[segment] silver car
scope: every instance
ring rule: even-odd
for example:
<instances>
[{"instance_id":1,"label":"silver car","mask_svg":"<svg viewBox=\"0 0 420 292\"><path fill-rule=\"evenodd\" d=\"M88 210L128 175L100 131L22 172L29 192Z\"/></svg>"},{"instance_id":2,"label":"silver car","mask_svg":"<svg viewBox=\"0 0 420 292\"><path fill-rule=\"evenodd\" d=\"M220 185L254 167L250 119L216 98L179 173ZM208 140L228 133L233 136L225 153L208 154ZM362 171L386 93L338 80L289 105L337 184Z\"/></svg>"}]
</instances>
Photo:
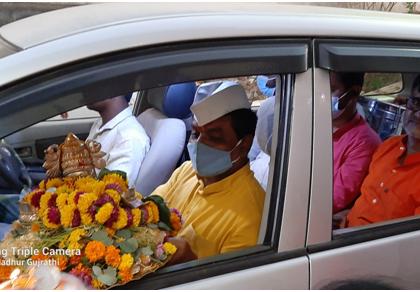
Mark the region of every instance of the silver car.
<instances>
[{"instance_id":1,"label":"silver car","mask_svg":"<svg viewBox=\"0 0 420 292\"><path fill-rule=\"evenodd\" d=\"M359 228L332 229L332 189L333 177L331 99L329 72L373 72L379 74L398 74L401 85L397 91L373 95L363 104L366 114L372 113L368 106L377 102L381 104L394 99L396 95L408 95L414 75L420 73L420 16L302 6L291 6L273 3L201 4L167 3L163 4L109 3L87 5L59 10L23 19L0 28L0 134L21 156L34 182L42 178L42 151L46 146L59 140L71 130L82 137L88 133L94 117L61 119L48 119L106 97L135 92L134 115L138 115L151 106L150 93L176 83L261 75L276 76L277 80L273 141L266 197L258 244L251 248L164 268L145 279L128 283L124 288L137 289L180 288L185 289L318 289L338 280L362 280L385 281L399 288L420 289L420 219L416 217L404 218ZM392 104L380 106L386 113L393 110ZM387 135L398 133L399 120L395 125Z\"/></svg>"}]
</instances>

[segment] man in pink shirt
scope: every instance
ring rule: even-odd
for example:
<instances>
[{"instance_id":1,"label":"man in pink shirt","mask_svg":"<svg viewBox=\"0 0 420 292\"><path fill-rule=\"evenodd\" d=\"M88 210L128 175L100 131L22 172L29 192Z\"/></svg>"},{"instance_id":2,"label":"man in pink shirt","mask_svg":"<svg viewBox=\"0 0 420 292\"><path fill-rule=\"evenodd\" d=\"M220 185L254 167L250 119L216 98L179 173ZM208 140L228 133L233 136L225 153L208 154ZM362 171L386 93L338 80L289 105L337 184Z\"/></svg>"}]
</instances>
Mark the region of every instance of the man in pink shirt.
<instances>
[{"instance_id":1,"label":"man in pink shirt","mask_svg":"<svg viewBox=\"0 0 420 292\"><path fill-rule=\"evenodd\" d=\"M333 135L334 174L333 181L333 214L350 207L354 201L360 194L360 188L362 183L368 172L369 165L374 152L382 141L378 135L357 112L356 108L359 95L361 91L364 79L364 73L342 73L330 72L331 91L332 95Z\"/></svg>"}]
</instances>

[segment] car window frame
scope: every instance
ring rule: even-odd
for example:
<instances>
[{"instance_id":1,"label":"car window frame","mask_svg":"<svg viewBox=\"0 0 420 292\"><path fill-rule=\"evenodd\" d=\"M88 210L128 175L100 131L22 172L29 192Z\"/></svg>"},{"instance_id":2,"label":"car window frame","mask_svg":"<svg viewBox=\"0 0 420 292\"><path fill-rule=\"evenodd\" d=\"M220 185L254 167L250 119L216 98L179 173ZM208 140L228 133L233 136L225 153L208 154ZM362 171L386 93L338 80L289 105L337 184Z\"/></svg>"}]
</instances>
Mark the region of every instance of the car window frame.
<instances>
[{"instance_id":1,"label":"car window frame","mask_svg":"<svg viewBox=\"0 0 420 292\"><path fill-rule=\"evenodd\" d=\"M415 66L407 64L420 64L420 43L399 41L344 39L340 40L336 39L317 39L314 41L315 55L314 63L317 70L325 72L333 71L340 72L363 72L388 73L392 72L401 73L420 73L420 70L415 71ZM378 239L405 234L411 232L420 230L420 217L416 216L410 216L393 220L385 221L370 225L357 228L352 228L340 230L339 234L333 232L331 223L324 227L323 236L316 241L308 242L307 250L309 254L335 249L360 243L373 241ZM324 200L330 200L331 206L325 206L324 210L323 221L326 221L326 216L330 216L330 221L332 221L332 209L333 191L331 187L331 192L326 192ZM372 57L372 48L380 48L382 45L385 50L379 50L381 56ZM319 87L323 87L325 91L329 91L330 84L328 78L328 84L314 85ZM311 214L309 220L314 224L321 219ZM321 199L319 194L311 193L311 201ZM333 184L331 172L331 180L323 180L325 185ZM332 139L324 147L332 150ZM324 107L330 107L331 99ZM331 160L326 162L332 165L333 161L332 155ZM364 57L360 59L358 54L360 54ZM398 69L407 68L402 71L398 71ZM308 228L308 237L310 237L310 231ZM350 51L349 48L354 48L354 51ZM369 62L369 58L372 58L372 62ZM389 55L383 53L388 51ZM313 99L317 99L316 94ZM314 167L312 171L317 171ZM339 61L341 56L343 59Z\"/></svg>"},{"instance_id":2,"label":"car window frame","mask_svg":"<svg viewBox=\"0 0 420 292\"><path fill-rule=\"evenodd\" d=\"M177 44L144 48L106 55L43 72L20 81L0 88L0 114L0 122L10 123L18 117L31 112L18 112L22 108L34 111L42 109L39 120L26 121L25 127L57 114L86 104L131 91L141 91L150 88L181 82L248 75L267 74L298 73L306 71L310 65L311 60L308 55L310 43L307 39L240 39L238 40L223 40ZM139 283L131 282L124 287L149 288L157 289L258 266L306 255L305 247L289 251L278 252L278 239L273 234L278 235L282 216L282 197L278 203L272 206L267 225L267 236L261 245L239 251L182 264L176 267L167 267L143 280ZM277 202L279 194L283 194L287 170L288 152L284 149L288 144L292 103L289 101L280 103L280 112L285 114L281 116L279 121L282 140L277 145L274 170L273 187L269 199ZM280 183L278 177L280 171L284 174ZM167 68L165 76L158 74ZM22 129L15 126L14 131ZM166 280L157 281L161 278Z\"/></svg>"}]
</instances>

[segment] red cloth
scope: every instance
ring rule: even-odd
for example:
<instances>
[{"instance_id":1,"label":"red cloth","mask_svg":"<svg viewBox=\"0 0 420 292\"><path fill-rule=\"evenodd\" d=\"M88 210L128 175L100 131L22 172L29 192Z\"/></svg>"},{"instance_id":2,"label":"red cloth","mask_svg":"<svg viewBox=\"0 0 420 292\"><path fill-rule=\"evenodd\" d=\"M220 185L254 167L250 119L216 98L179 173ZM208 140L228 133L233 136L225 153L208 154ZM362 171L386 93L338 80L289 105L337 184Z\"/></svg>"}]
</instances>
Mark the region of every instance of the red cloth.
<instances>
[{"instance_id":1,"label":"red cloth","mask_svg":"<svg viewBox=\"0 0 420 292\"><path fill-rule=\"evenodd\" d=\"M356 114L354 118L348 123L333 133L334 174L333 197L333 212L335 213L350 207L351 203L359 196L362 183L368 172L370 162L375 151L381 143L381 140L377 133L371 128L359 114Z\"/></svg>"}]
</instances>

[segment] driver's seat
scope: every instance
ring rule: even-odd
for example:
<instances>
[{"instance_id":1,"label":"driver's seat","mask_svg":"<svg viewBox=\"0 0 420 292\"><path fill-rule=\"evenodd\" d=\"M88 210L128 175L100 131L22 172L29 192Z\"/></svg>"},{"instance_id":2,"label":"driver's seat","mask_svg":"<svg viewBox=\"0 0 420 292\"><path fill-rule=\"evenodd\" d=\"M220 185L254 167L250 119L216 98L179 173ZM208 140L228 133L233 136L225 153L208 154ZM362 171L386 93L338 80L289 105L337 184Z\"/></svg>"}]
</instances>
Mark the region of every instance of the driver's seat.
<instances>
[{"instance_id":1,"label":"driver's seat","mask_svg":"<svg viewBox=\"0 0 420 292\"><path fill-rule=\"evenodd\" d=\"M150 149L143 161L136 183L136 190L140 192L143 196L148 196L158 186L166 182L171 175L180 159L185 147L186 141L186 125L184 121L190 113L190 107L193 101L196 89L195 82L175 84L168 87L149 90L147 95L148 103L153 107L146 110L139 115L138 120L144 128L151 141Z\"/></svg>"}]
</instances>

